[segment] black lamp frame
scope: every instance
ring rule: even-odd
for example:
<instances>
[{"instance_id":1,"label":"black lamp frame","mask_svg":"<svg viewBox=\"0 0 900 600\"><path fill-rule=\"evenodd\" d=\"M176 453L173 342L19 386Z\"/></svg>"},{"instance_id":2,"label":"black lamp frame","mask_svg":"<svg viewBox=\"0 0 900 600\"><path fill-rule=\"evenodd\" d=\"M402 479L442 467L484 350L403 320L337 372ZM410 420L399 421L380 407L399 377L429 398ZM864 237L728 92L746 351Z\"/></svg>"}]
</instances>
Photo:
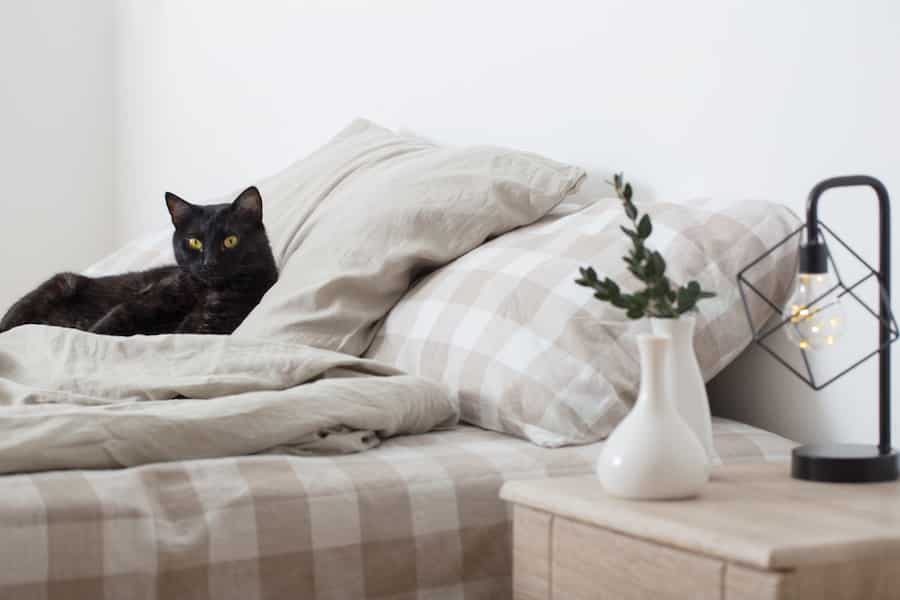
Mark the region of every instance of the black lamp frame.
<instances>
[{"instance_id":1,"label":"black lamp frame","mask_svg":"<svg viewBox=\"0 0 900 600\"><path fill-rule=\"evenodd\" d=\"M738 275L739 288L755 342L813 389L820 390L875 355L879 355L879 445L843 444L798 446L792 453L792 476L800 479L835 482L863 482L890 481L898 479L898 454L891 445L891 409L890 394L891 382L890 345L900 336L900 332L891 310L890 293L891 269L890 242L890 209L888 192L881 182L870 176L856 175L831 178L818 183L808 194L806 223L744 268ZM773 327L757 331L753 325L745 288L750 289L779 314L781 309L757 289L746 276L748 270L804 230L806 231L806 242L800 245L798 259L799 273L825 274L832 265L838 278L838 284L813 301L811 307L838 288L844 289L838 296L850 295L879 320L879 345L877 349L823 383L816 383L805 350L801 350L808 378L793 367L765 343L765 339L790 322L790 318L783 319ZM866 186L875 190L879 204L879 268L874 269L818 219L818 206L822 194L831 188ZM869 274L848 287L844 284L824 240L820 235L820 228L825 230L869 270ZM877 314L860 299L854 289L873 276L877 278L879 289L879 304Z\"/></svg>"}]
</instances>

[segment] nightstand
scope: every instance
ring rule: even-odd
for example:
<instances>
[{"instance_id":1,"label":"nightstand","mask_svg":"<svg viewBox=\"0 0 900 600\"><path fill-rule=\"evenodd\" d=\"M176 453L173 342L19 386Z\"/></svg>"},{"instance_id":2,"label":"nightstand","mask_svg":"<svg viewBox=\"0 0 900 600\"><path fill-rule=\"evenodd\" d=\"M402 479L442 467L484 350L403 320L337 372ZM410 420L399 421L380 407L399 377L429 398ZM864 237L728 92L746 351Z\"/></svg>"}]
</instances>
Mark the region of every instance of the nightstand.
<instances>
[{"instance_id":1,"label":"nightstand","mask_svg":"<svg viewBox=\"0 0 900 600\"><path fill-rule=\"evenodd\" d=\"M606 496L597 480L589 477L508 482L500 495L514 506L514 587L516 600L654 599L725 600L875 600L900 598L900 483L857 484L826 484L790 479L787 464L728 465L717 469L699 497L685 501L627 501Z\"/></svg>"}]
</instances>

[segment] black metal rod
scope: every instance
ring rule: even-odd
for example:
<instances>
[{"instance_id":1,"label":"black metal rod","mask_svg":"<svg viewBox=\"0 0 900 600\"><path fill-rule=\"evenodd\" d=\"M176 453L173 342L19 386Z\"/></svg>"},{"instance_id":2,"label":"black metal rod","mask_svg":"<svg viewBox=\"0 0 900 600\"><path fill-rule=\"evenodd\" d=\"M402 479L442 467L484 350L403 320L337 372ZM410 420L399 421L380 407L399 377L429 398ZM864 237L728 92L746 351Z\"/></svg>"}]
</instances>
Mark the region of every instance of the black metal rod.
<instances>
[{"instance_id":1,"label":"black metal rod","mask_svg":"<svg viewBox=\"0 0 900 600\"><path fill-rule=\"evenodd\" d=\"M891 317L890 300L891 289L890 248L890 209L888 192L883 184L873 177L862 175L854 175L827 179L817 184L809 193L807 205L807 243L818 240L818 203L822 194L827 190L840 187L869 186L875 191L879 204L879 262L878 279L883 292L880 296L879 311L879 337L881 348L879 352L879 452L885 454L891 452L890 378L890 344L891 331L889 322Z\"/></svg>"}]
</instances>

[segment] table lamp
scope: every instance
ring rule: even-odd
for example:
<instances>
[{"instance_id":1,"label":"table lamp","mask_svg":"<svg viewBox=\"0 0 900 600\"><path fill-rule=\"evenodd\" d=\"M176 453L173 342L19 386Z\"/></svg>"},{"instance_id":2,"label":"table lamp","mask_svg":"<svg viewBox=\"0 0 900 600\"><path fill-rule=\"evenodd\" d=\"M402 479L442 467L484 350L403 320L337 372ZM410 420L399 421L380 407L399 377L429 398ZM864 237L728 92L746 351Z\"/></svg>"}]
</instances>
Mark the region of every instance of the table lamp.
<instances>
[{"instance_id":1,"label":"table lamp","mask_svg":"<svg viewBox=\"0 0 900 600\"><path fill-rule=\"evenodd\" d=\"M801 446L793 450L791 472L793 477L806 480L834 482L865 482L890 481L898 479L898 453L891 446L890 345L898 338L898 328L890 307L890 212L888 191L880 181L870 176L856 175L826 179L813 187L808 196L805 224L745 267L738 275L739 288L755 342L814 390L820 390L874 356L879 358L879 395L878 408L879 436L877 444L817 444ZM823 193L832 188L867 186L875 191L879 204L879 265L877 270L872 267L818 219L818 205ZM810 364L809 353L840 351L840 343L846 328L843 302L856 301L877 321L879 343L876 348L826 380L817 382ZM798 272L793 294L784 306L780 306L752 283L748 272L793 238L798 241ZM823 230L866 268L866 274L851 284L845 284L827 244ZM802 368L793 367L771 344L771 335L783 329L788 339L802 354ZM748 294L755 294L780 316L770 325L754 328ZM858 293L859 286L873 277L878 284L878 306L874 310L865 303Z\"/></svg>"}]
</instances>

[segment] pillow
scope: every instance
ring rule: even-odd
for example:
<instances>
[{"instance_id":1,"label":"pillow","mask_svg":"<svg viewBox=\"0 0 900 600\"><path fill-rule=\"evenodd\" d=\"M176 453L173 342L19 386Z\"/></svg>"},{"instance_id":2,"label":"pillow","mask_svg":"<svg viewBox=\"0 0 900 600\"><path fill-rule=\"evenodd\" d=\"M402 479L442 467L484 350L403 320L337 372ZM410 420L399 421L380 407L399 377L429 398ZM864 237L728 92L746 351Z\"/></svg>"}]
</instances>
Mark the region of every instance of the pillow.
<instances>
[{"instance_id":1,"label":"pillow","mask_svg":"<svg viewBox=\"0 0 900 600\"><path fill-rule=\"evenodd\" d=\"M575 284L579 266L591 265L631 290L637 285L621 258L630 246L618 227L626 222L618 199L605 199L572 214L555 212L533 225L497 238L420 281L389 314L366 356L444 383L459 393L463 421L525 438L547 447L594 442L605 437L627 413L636 396L640 375L635 335L650 329L648 320L629 321L621 311L594 299L590 291ZM718 296L700 303L694 342L701 368L708 381L745 348L751 339L735 276L746 264L789 233L799 222L786 208L762 202L727 205L699 201L686 205L659 203L640 206L653 217L654 231L648 243L668 259L668 274L676 283L695 279ZM754 282L772 298L785 298L795 274L794 254L785 246L754 270L764 273ZM772 313L754 304L753 318L761 323Z\"/></svg>"},{"instance_id":2,"label":"pillow","mask_svg":"<svg viewBox=\"0 0 900 600\"><path fill-rule=\"evenodd\" d=\"M381 319L404 294L413 279L471 250L490 237L536 221L557 205L583 179L584 171L532 154L488 146L460 148L443 147L412 135L400 135L365 120L356 120L323 147L258 185L264 199L264 220L280 270L280 279L235 332L235 336L305 344L356 355L367 349ZM146 257L152 254L140 243L135 248ZM105 265L123 266L126 261L121 257Z\"/></svg>"},{"instance_id":3,"label":"pillow","mask_svg":"<svg viewBox=\"0 0 900 600\"><path fill-rule=\"evenodd\" d=\"M100 277L174 264L175 260L172 239L173 230L171 226L150 232L134 240L89 266L81 273L90 277Z\"/></svg>"},{"instance_id":4,"label":"pillow","mask_svg":"<svg viewBox=\"0 0 900 600\"><path fill-rule=\"evenodd\" d=\"M281 264L279 281L232 335L305 344L358 355L368 347L380 321L407 290L412 279L451 260L484 242L487 238L533 222L557 205L583 177L583 170L534 155L495 147L445 148L413 136L402 136L364 120L358 120L276 182L287 198L274 203L267 222L275 254Z\"/></svg>"}]
</instances>

